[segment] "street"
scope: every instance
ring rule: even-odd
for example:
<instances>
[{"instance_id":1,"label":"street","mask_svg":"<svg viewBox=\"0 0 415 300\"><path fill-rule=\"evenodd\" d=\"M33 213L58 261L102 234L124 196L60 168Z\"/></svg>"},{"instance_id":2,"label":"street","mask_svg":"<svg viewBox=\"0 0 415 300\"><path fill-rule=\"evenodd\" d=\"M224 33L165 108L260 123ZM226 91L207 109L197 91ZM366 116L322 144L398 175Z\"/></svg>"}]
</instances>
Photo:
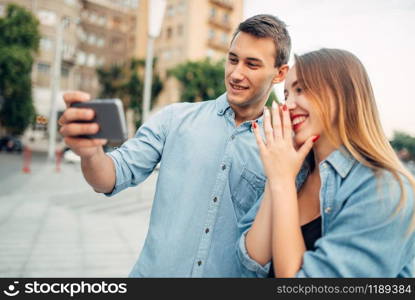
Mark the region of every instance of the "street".
<instances>
[{"instance_id":1,"label":"street","mask_svg":"<svg viewBox=\"0 0 415 300\"><path fill-rule=\"evenodd\" d=\"M60 172L56 172L55 165L47 162L45 155L34 154L30 168L31 174L22 173L23 160L21 155L1 152L0 157L0 277L127 277L143 245L148 226L149 217L157 176L154 172L146 181L137 187L128 189L111 198L95 193L83 178L79 163L75 164L62 163Z\"/></svg>"}]
</instances>

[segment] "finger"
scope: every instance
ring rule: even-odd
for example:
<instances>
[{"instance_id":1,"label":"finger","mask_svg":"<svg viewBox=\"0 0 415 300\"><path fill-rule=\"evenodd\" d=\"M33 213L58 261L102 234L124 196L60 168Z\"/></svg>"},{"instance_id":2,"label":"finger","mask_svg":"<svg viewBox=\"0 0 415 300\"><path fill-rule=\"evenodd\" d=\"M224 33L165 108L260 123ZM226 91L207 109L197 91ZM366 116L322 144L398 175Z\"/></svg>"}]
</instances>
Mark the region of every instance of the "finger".
<instances>
[{"instance_id":1,"label":"finger","mask_svg":"<svg viewBox=\"0 0 415 300\"><path fill-rule=\"evenodd\" d=\"M252 126L253 130L256 140L258 146L260 151L264 150L266 146L260 133L259 127L256 122L252 122Z\"/></svg>"},{"instance_id":2,"label":"finger","mask_svg":"<svg viewBox=\"0 0 415 300\"><path fill-rule=\"evenodd\" d=\"M63 136L70 136L89 135L94 134L98 132L99 130L99 125L96 123L89 123L85 124L79 123L70 123L61 127L60 132Z\"/></svg>"},{"instance_id":3,"label":"finger","mask_svg":"<svg viewBox=\"0 0 415 300\"><path fill-rule=\"evenodd\" d=\"M275 138L281 138L283 137L281 127L281 122L279 108L278 104L274 101L272 103L272 124Z\"/></svg>"},{"instance_id":4,"label":"finger","mask_svg":"<svg viewBox=\"0 0 415 300\"><path fill-rule=\"evenodd\" d=\"M93 119L95 114L94 110L85 108L67 108L60 118L58 122L58 124L62 126L67 123L69 123L75 121L84 120L88 121Z\"/></svg>"},{"instance_id":5,"label":"finger","mask_svg":"<svg viewBox=\"0 0 415 300\"><path fill-rule=\"evenodd\" d=\"M67 145L71 148L84 148L102 146L106 144L108 140L104 139L93 139L81 138L65 137L64 140L66 144Z\"/></svg>"},{"instance_id":6,"label":"finger","mask_svg":"<svg viewBox=\"0 0 415 300\"><path fill-rule=\"evenodd\" d=\"M72 91L64 93L63 98L66 105L68 108L74 102L82 102L89 101L90 99L90 95L87 93L80 91Z\"/></svg>"},{"instance_id":7,"label":"finger","mask_svg":"<svg viewBox=\"0 0 415 300\"><path fill-rule=\"evenodd\" d=\"M283 135L284 139L290 142L292 142L292 125L290 115L288 108L286 104L285 103L282 107L282 117Z\"/></svg>"},{"instance_id":8,"label":"finger","mask_svg":"<svg viewBox=\"0 0 415 300\"><path fill-rule=\"evenodd\" d=\"M266 140L266 144L268 145L272 143L273 143L274 139L273 133L273 129L271 123L271 118L269 110L267 107L264 107L264 115L263 119L264 127L264 131Z\"/></svg>"},{"instance_id":9,"label":"finger","mask_svg":"<svg viewBox=\"0 0 415 300\"><path fill-rule=\"evenodd\" d=\"M312 136L299 148L298 152L303 160L305 159L307 155L310 151L319 137L320 136Z\"/></svg>"}]
</instances>

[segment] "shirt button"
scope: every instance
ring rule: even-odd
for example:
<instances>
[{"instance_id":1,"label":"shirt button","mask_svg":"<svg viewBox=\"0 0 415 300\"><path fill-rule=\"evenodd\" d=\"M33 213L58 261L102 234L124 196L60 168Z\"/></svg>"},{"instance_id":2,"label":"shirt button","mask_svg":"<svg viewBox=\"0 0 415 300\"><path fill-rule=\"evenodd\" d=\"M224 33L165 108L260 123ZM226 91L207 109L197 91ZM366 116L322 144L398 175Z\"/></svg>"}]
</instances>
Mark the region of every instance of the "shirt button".
<instances>
[{"instance_id":1,"label":"shirt button","mask_svg":"<svg viewBox=\"0 0 415 300\"><path fill-rule=\"evenodd\" d=\"M199 267L202 263L202 261L199 261L197 263Z\"/></svg>"},{"instance_id":2,"label":"shirt button","mask_svg":"<svg viewBox=\"0 0 415 300\"><path fill-rule=\"evenodd\" d=\"M216 197L214 197L213 200L213 202L217 202L218 198Z\"/></svg>"},{"instance_id":3,"label":"shirt button","mask_svg":"<svg viewBox=\"0 0 415 300\"><path fill-rule=\"evenodd\" d=\"M222 166L222 170L226 170L226 165L224 163Z\"/></svg>"},{"instance_id":4,"label":"shirt button","mask_svg":"<svg viewBox=\"0 0 415 300\"><path fill-rule=\"evenodd\" d=\"M328 214L331 212L332 208L331 207L327 207L325 210L325 213Z\"/></svg>"},{"instance_id":5,"label":"shirt button","mask_svg":"<svg viewBox=\"0 0 415 300\"><path fill-rule=\"evenodd\" d=\"M205 231L206 235L209 231L209 228L206 228Z\"/></svg>"}]
</instances>

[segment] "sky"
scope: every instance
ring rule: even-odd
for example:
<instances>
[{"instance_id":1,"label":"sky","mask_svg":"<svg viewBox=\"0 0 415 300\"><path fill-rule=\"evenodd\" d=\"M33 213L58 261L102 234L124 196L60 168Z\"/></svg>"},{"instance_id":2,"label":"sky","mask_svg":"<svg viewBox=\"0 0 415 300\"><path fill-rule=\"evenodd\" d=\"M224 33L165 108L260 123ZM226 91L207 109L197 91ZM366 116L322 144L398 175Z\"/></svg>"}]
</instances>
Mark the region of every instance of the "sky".
<instances>
[{"instance_id":1,"label":"sky","mask_svg":"<svg viewBox=\"0 0 415 300\"><path fill-rule=\"evenodd\" d=\"M362 61L368 72L374 91L383 127L388 137L391 138L395 130L401 130L415 136L415 78L412 74L415 70L415 1L411 0L290 0L281 1L252 0L245 0L244 14L245 18L262 13L266 13L276 15L287 24L291 36L293 47L293 53L300 54L324 47L345 49L353 53ZM276 88L278 95L282 98L282 84Z\"/></svg>"}]
</instances>

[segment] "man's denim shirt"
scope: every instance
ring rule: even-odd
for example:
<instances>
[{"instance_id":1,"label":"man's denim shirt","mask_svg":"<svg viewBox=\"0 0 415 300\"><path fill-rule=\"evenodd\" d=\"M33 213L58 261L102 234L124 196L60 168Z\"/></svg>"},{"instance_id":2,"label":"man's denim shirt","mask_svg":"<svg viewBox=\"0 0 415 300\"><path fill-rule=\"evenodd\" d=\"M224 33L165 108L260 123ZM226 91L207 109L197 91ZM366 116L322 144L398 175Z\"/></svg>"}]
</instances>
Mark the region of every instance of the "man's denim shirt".
<instances>
[{"instance_id":1,"label":"man's denim shirt","mask_svg":"<svg viewBox=\"0 0 415 300\"><path fill-rule=\"evenodd\" d=\"M181 103L169 105L154 116L139 129L134 137L109 154L116 166L116 185L110 196L128 187L137 185L146 179L160 161L160 167L148 232L142 252L130 275L134 277L227 277L256 276L255 272L250 271L242 266L237 255L238 241L242 233L239 222L263 193L265 180L254 135L251 130L251 122L242 123L239 127L235 127L234 112L230 107L225 94L216 100L197 103ZM262 117L256 121L262 123Z\"/></svg>"},{"instance_id":2,"label":"man's denim shirt","mask_svg":"<svg viewBox=\"0 0 415 300\"><path fill-rule=\"evenodd\" d=\"M406 204L398 214L393 214L399 202L401 194L398 183L390 173L385 172L376 178L372 170L359 163L342 147L332 153L318 165L321 179L320 203L322 222L322 237L315 242L316 251L305 251L302 267L295 277L413 277L415 273L415 234L406 235L414 207L414 197L408 182L404 181L407 194ZM245 247L245 236L255 217L257 211L253 210L241 220L245 230L239 242L238 255L247 269L256 272L257 277L264 277L268 275L270 263L262 266L249 257ZM297 190L301 187L307 176L309 169L305 163L296 179Z\"/></svg>"}]
</instances>

